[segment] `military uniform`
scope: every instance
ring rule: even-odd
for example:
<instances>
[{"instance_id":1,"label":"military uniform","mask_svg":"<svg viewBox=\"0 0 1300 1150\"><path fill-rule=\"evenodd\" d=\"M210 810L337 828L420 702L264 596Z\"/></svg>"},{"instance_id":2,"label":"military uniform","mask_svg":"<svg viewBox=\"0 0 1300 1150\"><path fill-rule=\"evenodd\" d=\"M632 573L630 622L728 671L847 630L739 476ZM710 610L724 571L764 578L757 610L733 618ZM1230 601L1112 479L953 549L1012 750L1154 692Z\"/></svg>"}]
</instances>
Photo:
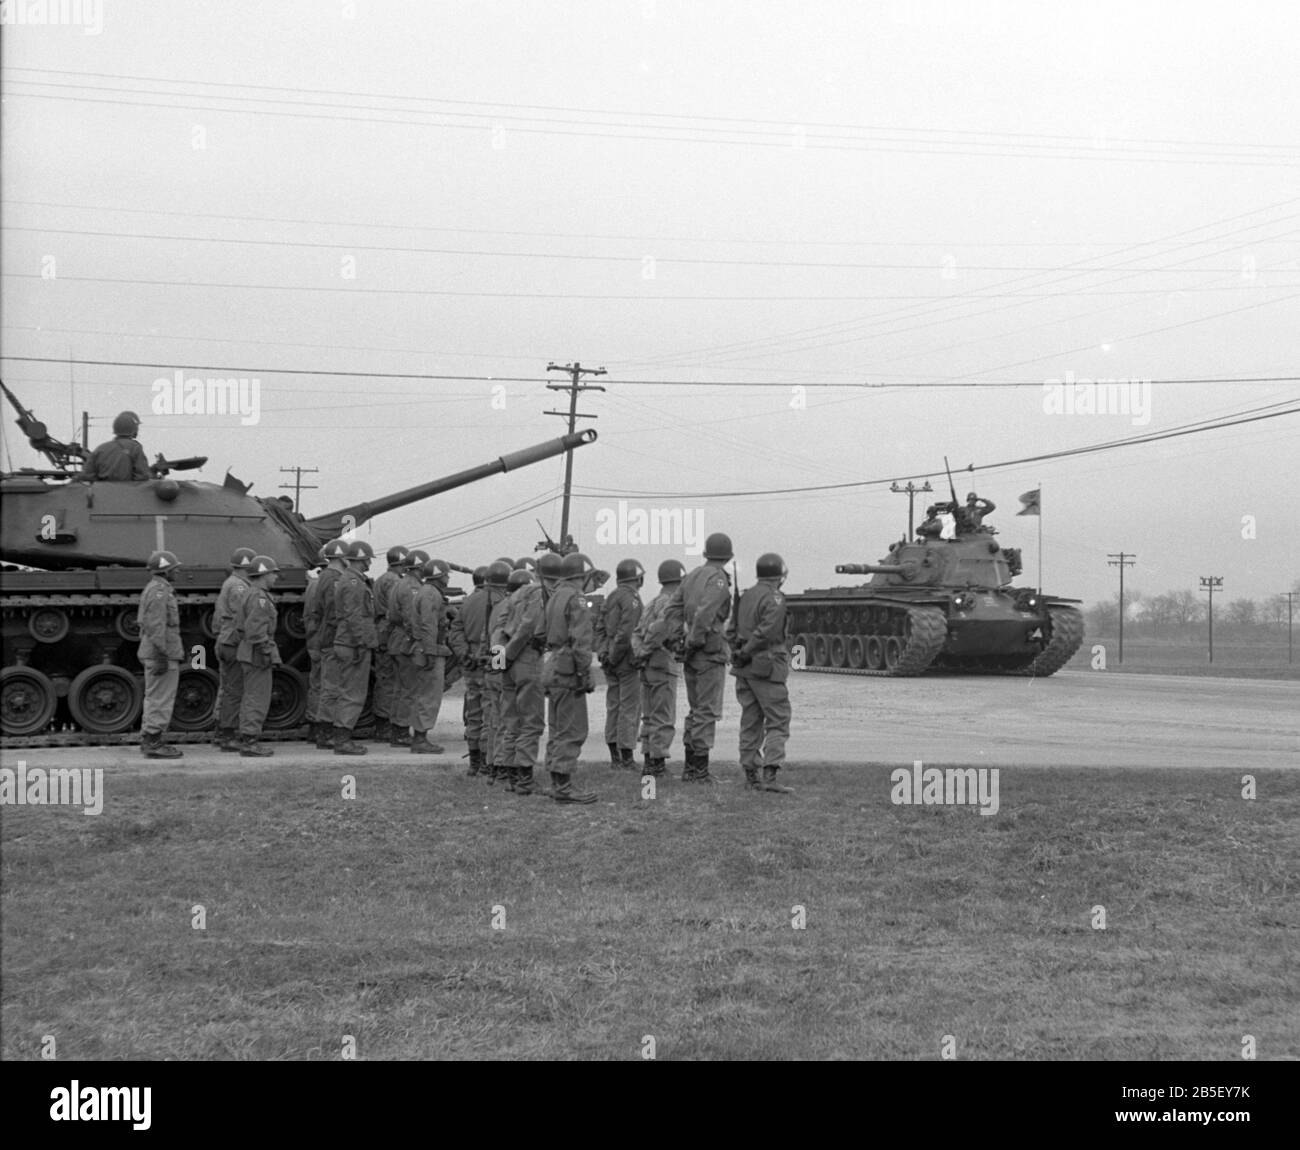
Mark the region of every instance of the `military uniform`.
<instances>
[{"instance_id":1,"label":"military uniform","mask_svg":"<svg viewBox=\"0 0 1300 1150\"><path fill-rule=\"evenodd\" d=\"M588 733L587 693L590 688L593 635L590 611L582 594L570 582L563 582L550 596L545 613L544 631L547 649L541 677L548 701L548 733L546 751L546 767L552 776L554 797L564 802L571 793L570 776L578 760Z\"/></svg>"},{"instance_id":2,"label":"military uniform","mask_svg":"<svg viewBox=\"0 0 1300 1150\"><path fill-rule=\"evenodd\" d=\"M505 723L503 688L504 667L494 665L491 649L494 641L492 637L504 627L511 606L509 593L502 589L493 588L490 592L492 599L486 625L484 685L484 734L480 741L481 757L480 770L488 773L490 785L513 759L513 741L507 739Z\"/></svg>"},{"instance_id":3,"label":"military uniform","mask_svg":"<svg viewBox=\"0 0 1300 1150\"><path fill-rule=\"evenodd\" d=\"M497 764L511 771L510 778L517 778L520 770L530 773L538 766L540 742L545 729L545 695L540 682L541 652L545 647L544 616L546 593L541 584L535 583L520 587L511 597L503 626L493 636L493 644L504 646L505 668L502 680L502 725L505 731L505 747Z\"/></svg>"},{"instance_id":4,"label":"military uniform","mask_svg":"<svg viewBox=\"0 0 1300 1150\"><path fill-rule=\"evenodd\" d=\"M228 576L220 589L214 612L213 630L216 634L216 646L220 678L217 709L219 738L226 739L232 736L238 724L240 703L243 692L242 670L237 657L237 642L234 628L235 618L239 608L250 589L248 580L241 571L235 571Z\"/></svg>"},{"instance_id":5,"label":"military uniform","mask_svg":"<svg viewBox=\"0 0 1300 1150\"><path fill-rule=\"evenodd\" d=\"M731 593L725 570L720 566L707 563L687 574L671 599L666 612L668 627L673 638L680 636L685 652L684 671L688 708L682 736L688 765L682 778L708 780L708 755L714 744L717 724L721 716L729 653L723 629L730 613Z\"/></svg>"},{"instance_id":6,"label":"military uniform","mask_svg":"<svg viewBox=\"0 0 1300 1150\"><path fill-rule=\"evenodd\" d=\"M351 567L342 571L333 585L333 652L335 663L334 727L336 740L349 740L364 707L369 690L372 653L376 645L375 606L371 587L361 572Z\"/></svg>"},{"instance_id":7,"label":"military uniform","mask_svg":"<svg viewBox=\"0 0 1300 1150\"><path fill-rule=\"evenodd\" d=\"M266 588L253 585L241 603L235 617L235 630L239 639L237 655L242 667L244 686L240 709L239 726L241 741L245 746L255 742L261 735L270 702L274 667L282 663L275 639L277 612L272 596Z\"/></svg>"},{"instance_id":8,"label":"military uniform","mask_svg":"<svg viewBox=\"0 0 1300 1150\"><path fill-rule=\"evenodd\" d=\"M141 637L138 649L138 657L144 669L145 679L142 727L146 746L160 738L171 722L179 678L180 664L184 657L180 634L179 611L172 583L161 577L151 577L142 592L137 614L137 619Z\"/></svg>"},{"instance_id":9,"label":"military uniform","mask_svg":"<svg viewBox=\"0 0 1300 1150\"><path fill-rule=\"evenodd\" d=\"M319 719L320 679L320 669L319 650L313 646L313 633L318 624L312 621L314 614L318 620L319 613L317 605L320 589L320 572L309 572L307 585L303 597L303 614L304 626L307 638L307 652L310 666L309 673L307 703L305 717L309 725L309 739L314 737L316 725Z\"/></svg>"},{"instance_id":10,"label":"military uniform","mask_svg":"<svg viewBox=\"0 0 1300 1150\"><path fill-rule=\"evenodd\" d=\"M420 585L419 575L408 568L393 586L389 602L388 619L390 625L388 648L394 659L395 672L390 712L391 730L392 745L409 745L413 698L416 682L416 665L412 657L415 647L415 629L414 606Z\"/></svg>"},{"instance_id":11,"label":"military uniform","mask_svg":"<svg viewBox=\"0 0 1300 1150\"><path fill-rule=\"evenodd\" d=\"M643 605L634 583L619 583L604 602L599 625L597 653L607 681L606 703L605 742L610 746L612 758L617 754L625 765L631 765L640 713L639 672L633 661L632 634L642 615Z\"/></svg>"},{"instance_id":12,"label":"military uniform","mask_svg":"<svg viewBox=\"0 0 1300 1150\"><path fill-rule=\"evenodd\" d=\"M444 598L435 582L425 580L414 596L412 615L415 644L411 657L415 671L410 716L415 739L426 738L435 728L443 697L446 660L451 651L447 643L447 626Z\"/></svg>"},{"instance_id":13,"label":"military uniform","mask_svg":"<svg viewBox=\"0 0 1300 1150\"><path fill-rule=\"evenodd\" d=\"M662 590L644 610L632 636L633 661L639 666L642 723L640 736L648 770L655 775L662 774L664 760L668 757L675 732L678 664L668 646L669 636L666 614L674 589Z\"/></svg>"},{"instance_id":14,"label":"military uniform","mask_svg":"<svg viewBox=\"0 0 1300 1150\"><path fill-rule=\"evenodd\" d=\"M337 665L333 649L335 624L334 617L335 600L334 587L344 571L331 563L321 573L315 582L316 596L305 601L304 622L307 633L307 648L311 665L311 675L317 686L317 701L315 712L317 723L317 746L322 747L330 746L338 702Z\"/></svg>"},{"instance_id":15,"label":"military uniform","mask_svg":"<svg viewBox=\"0 0 1300 1150\"><path fill-rule=\"evenodd\" d=\"M148 463L142 447L134 437L119 436L96 447L87 460L78 478L94 481L125 481L146 480L150 478Z\"/></svg>"},{"instance_id":16,"label":"military uniform","mask_svg":"<svg viewBox=\"0 0 1300 1150\"><path fill-rule=\"evenodd\" d=\"M463 717L472 775L483 763L483 744L485 740L486 685L485 680L488 657L487 628L490 610L494 603L488 588L484 586L475 589L464 599L451 630L451 646L456 649L464 669L464 686Z\"/></svg>"},{"instance_id":17,"label":"military uniform","mask_svg":"<svg viewBox=\"0 0 1300 1150\"><path fill-rule=\"evenodd\" d=\"M385 729L391 719L396 678L396 662L388 647L392 624L388 616L393 591L402 576L391 565L376 581L373 589L376 624L376 648L373 660L374 676L373 709L378 726L376 737L386 736Z\"/></svg>"},{"instance_id":18,"label":"military uniform","mask_svg":"<svg viewBox=\"0 0 1300 1150\"><path fill-rule=\"evenodd\" d=\"M736 677L736 695L742 709L739 742L740 763L750 784L756 786L760 767L766 784L775 784L776 773L785 762L785 749L790 727L791 713L787 683L789 672L790 650L788 641L786 604L776 579L761 579L742 594L731 637L737 652L731 673Z\"/></svg>"}]
</instances>

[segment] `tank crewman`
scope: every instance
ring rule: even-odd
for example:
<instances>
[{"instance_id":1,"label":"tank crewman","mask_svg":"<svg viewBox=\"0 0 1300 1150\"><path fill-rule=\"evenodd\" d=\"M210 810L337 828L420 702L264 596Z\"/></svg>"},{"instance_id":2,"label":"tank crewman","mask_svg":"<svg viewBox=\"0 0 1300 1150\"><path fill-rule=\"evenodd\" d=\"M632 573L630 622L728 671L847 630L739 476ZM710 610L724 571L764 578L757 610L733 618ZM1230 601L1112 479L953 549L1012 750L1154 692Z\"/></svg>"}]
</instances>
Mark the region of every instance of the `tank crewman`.
<instances>
[{"instance_id":1,"label":"tank crewman","mask_svg":"<svg viewBox=\"0 0 1300 1150\"><path fill-rule=\"evenodd\" d=\"M429 738L435 728L443 697L446 660L450 653L445 596L451 569L445 561L434 558L424 563L421 568L422 583L414 599L413 614L415 644L411 657L416 670L411 710L412 739L410 753L442 754L446 749Z\"/></svg>"},{"instance_id":2,"label":"tank crewman","mask_svg":"<svg viewBox=\"0 0 1300 1150\"><path fill-rule=\"evenodd\" d=\"M376 643L374 594L365 575L373 558L373 549L365 541L354 541L348 545L346 567L333 585L333 656L336 692L334 697L332 742L335 755L364 755L366 747L354 740L353 733L369 693L372 656Z\"/></svg>"},{"instance_id":3,"label":"tank crewman","mask_svg":"<svg viewBox=\"0 0 1300 1150\"><path fill-rule=\"evenodd\" d=\"M239 548L231 554L230 572L220 589L214 610L213 622L220 679L216 711L218 719L215 745L222 751L234 752L239 749L237 741L238 714L243 688L233 628L235 613L249 589L247 571L255 554L251 548Z\"/></svg>"},{"instance_id":4,"label":"tank crewman","mask_svg":"<svg viewBox=\"0 0 1300 1150\"><path fill-rule=\"evenodd\" d=\"M347 567L348 543L340 538L326 542L321 552L328 564L317 579L317 594L309 604L305 604L304 617L309 658L313 659L312 673L316 675L318 686L317 694L315 743L318 749L331 749L334 742L334 728L338 698L338 669L333 649L335 625L335 586Z\"/></svg>"},{"instance_id":5,"label":"tank crewman","mask_svg":"<svg viewBox=\"0 0 1300 1150\"><path fill-rule=\"evenodd\" d=\"M591 614L583 594L593 567L586 555L575 552L562 559L561 576L547 603L544 624L546 653L541 677L548 703L548 732L545 761L552 783L551 795L558 803L587 804L596 802L596 794L574 791L571 779L588 732L587 695L594 689L591 671L593 638ZM530 769L516 785L517 792L530 793L533 785Z\"/></svg>"},{"instance_id":6,"label":"tank crewman","mask_svg":"<svg viewBox=\"0 0 1300 1150\"><path fill-rule=\"evenodd\" d=\"M390 719L396 674L396 660L387 648L392 624L388 617L393 589L401 577L401 563L409 553L405 547L393 546L387 552L387 569L375 582L374 593L377 645L373 661L375 676L373 698L375 721L374 740L386 743L390 737Z\"/></svg>"},{"instance_id":7,"label":"tank crewman","mask_svg":"<svg viewBox=\"0 0 1300 1150\"><path fill-rule=\"evenodd\" d=\"M677 686L679 674L670 641L666 618L667 607L685 574L685 566L678 560L666 560L660 564L657 573L662 590L644 610L632 636L632 656L640 677L641 740L646 773L657 778L665 775L665 765L675 731Z\"/></svg>"},{"instance_id":8,"label":"tank crewman","mask_svg":"<svg viewBox=\"0 0 1300 1150\"><path fill-rule=\"evenodd\" d=\"M736 678L736 695L742 709L739 742L740 761L749 789L786 794L794 792L776 781L784 761L791 720L788 686L790 653L785 599L779 590L789 572L783 559L779 554L766 553L756 563L757 582L743 593L728 635L733 647L732 673Z\"/></svg>"},{"instance_id":9,"label":"tank crewman","mask_svg":"<svg viewBox=\"0 0 1300 1150\"><path fill-rule=\"evenodd\" d=\"M463 720L470 764L467 776L472 777L479 773L484 763L483 754L485 707L485 678L487 659L486 628L491 602L486 580L488 566L481 566L472 571L473 589L460 605L450 632L449 643L464 668Z\"/></svg>"},{"instance_id":10,"label":"tank crewman","mask_svg":"<svg viewBox=\"0 0 1300 1150\"><path fill-rule=\"evenodd\" d=\"M411 747L411 716L417 669L412 657L415 647L415 628L414 605L421 583L420 570L430 557L423 550L412 550L407 556L401 570L401 579L394 585L390 598L388 617L390 623L389 650L394 657L395 673L390 718L390 745L396 747Z\"/></svg>"},{"instance_id":11,"label":"tank crewman","mask_svg":"<svg viewBox=\"0 0 1300 1150\"><path fill-rule=\"evenodd\" d=\"M150 479L150 472L144 451L137 439L140 420L136 412L124 411L114 418L112 426L115 438L99 445L92 451L77 479L91 481L129 481Z\"/></svg>"},{"instance_id":12,"label":"tank crewman","mask_svg":"<svg viewBox=\"0 0 1300 1150\"><path fill-rule=\"evenodd\" d=\"M165 734L171 722L184 651L180 635L179 612L173 587L174 570L181 565L173 552L161 550L151 553L146 565L152 575L142 592L137 614L140 637L138 656L145 675L141 749L145 758L179 758L184 754L179 748L165 742Z\"/></svg>"},{"instance_id":13,"label":"tank crewman","mask_svg":"<svg viewBox=\"0 0 1300 1150\"><path fill-rule=\"evenodd\" d=\"M505 645L508 639L507 623L516 605L515 595L522 588L535 582L533 574L525 569L512 569L506 579L505 593L491 610L488 622L488 668L485 678L485 687L489 694L489 707L496 705L496 729L492 747L485 754L488 786L513 780L512 768L518 723L516 701L513 697L507 707ZM496 570L499 588L499 569L512 561L497 560L489 570Z\"/></svg>"},{"instance_id":14,"label":"tank crewman","mask_svg":"<svg viewBox=\"0 0 1300 1150\"><path fill-rule=\"evenodd\" d=\"M508 789L515 790L522 779L531 779L539 763L540 742L545 729L545 694L540 679L542 653L545 648L544 613L547 600L561 575L562 558L548 551L538 561L538 581L523 585L514 593L503 627L493 634L493 644L501 648L500 654L505 666L502 683L503 712L509 758L498 765L504 767ZM535 792L530 787L521 793L530 794Z\"/></svg>"},{"instance_id":15,"label":"tank crewman","mask_svg":"<svg viewBox=\"0 0 1300 1150\"><path fill-rule=\"evenodd\" d=\"M990 500L979 498L975 492L969 492L966 498L965 517L970 533L982 530L987 531L992 529L982 527L982 519L996 510L996 505Z\"/></svg>"},{"instance_id":16,"label":"tank crewman","mask_svg":"<svg viewBox=\"0 0 1300 1150\"><path fill-rule=\"evenodd\" d=\"M939 539L942 535L944 525L939 513L940 508L938 504L927 507L926 518L917 528L917 534L923 539Z\"/></svg>"},{"instance_id":17,"label":"tank crewman","mask_svg":"<svg viewBox=\"0 0 1300 1150\"><path fill-rule=\"evenodd\" d=\"M705 564L688 573L671 599L665 614L671 639L681 638L684 658L684 675L688 704L683 736L686 765L681 779L686 782L716 783L708 771L709 755L714 743L717 723L721 716L729 653L723 631L730 612L731 596L725 565L733 556L732 540L721 532L708 536L704 550Z\"/></svg>"},{"instance_id":18,"label":"tank crewman","mask_svg":"<svg viewBox=\"0 0 1300 1150\"><path fill-rule=\"evenodd\" d=\"M644 583L645 568L636 559L626 559L618 563L615 573L617 587L604 601L595 625L597 657L607 679L605 737L611 759L611 767L635 770L635 748L640 711L639 672L633 661L632 634L642 615L643 606L639 592Z\"/></svg>"},{"instance_id":19,"label":"tank crewman","mask_svg":"<svg viewBox=\"0 0 1300 1150\"><path fill-rule=\"evenodd\" d=\"M274 668L282 662L275 640L277 613L271 593L278 575L278 565L272 557L255 556L248 570L250 590L241 603L236 616L235 630L238 637L238 658L242 666L244 688L240 709L240 754L244 757L270 757L275 751L258 744L270 703Z\"/></svg>"}]
</instances>

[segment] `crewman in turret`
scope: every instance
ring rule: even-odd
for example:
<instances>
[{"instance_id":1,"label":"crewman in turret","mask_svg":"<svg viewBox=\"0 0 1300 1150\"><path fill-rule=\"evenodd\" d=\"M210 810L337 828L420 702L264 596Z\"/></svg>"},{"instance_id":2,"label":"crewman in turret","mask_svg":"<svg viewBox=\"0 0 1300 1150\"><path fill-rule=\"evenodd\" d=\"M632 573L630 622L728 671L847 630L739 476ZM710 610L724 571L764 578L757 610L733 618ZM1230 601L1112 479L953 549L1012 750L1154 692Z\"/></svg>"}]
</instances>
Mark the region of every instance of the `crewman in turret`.
<instances>
[{"instance_id":1,"label":"crewman in turret","mask_svg":"<svg viewBox=\"0 0 1300 1150\"><path fill-rule=\"evenodd\" d=\"M124 411L115 417L112 426L115 438L99 445L94 449L77 478L90 481L133 481L150 479L150 471L144 451L137 439L140 417L132 411Z\"/></svg>"}]
</instances>

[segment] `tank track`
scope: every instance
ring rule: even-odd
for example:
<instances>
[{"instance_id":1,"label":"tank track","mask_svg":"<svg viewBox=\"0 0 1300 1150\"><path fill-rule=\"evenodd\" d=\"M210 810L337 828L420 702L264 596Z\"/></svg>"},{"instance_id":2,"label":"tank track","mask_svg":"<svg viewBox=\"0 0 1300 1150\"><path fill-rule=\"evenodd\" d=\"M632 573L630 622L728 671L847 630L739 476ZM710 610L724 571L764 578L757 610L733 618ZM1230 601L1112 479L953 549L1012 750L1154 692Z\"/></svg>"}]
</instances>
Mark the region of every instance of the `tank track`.
<instances>
[{"instance_id":1,"label":"tank track","mask_svg":"<svg viewBox=\"0 0 1300 1150\"><path fill-rule=\"evenodd\" d=\"M1073 607L1051 606L1048 611L1051 622L1051 639L1046 647L1028 666L1003 673L1023 677L1044 677L1052 675L1068 663L1081 646L1084 638L1084 625L1081 613Z\"/></svg>"},{"instance_id":2,"label":"tank track","mask_svg":"<svg viewBox=\"0 0 1300 1150\"><path fill-rule=\"evenodd\" d=\"M891 669L879 669L825 666L808 664L802 670L815 672L866 677L914 677L923 674L941 651L947 638L947 620L942 610L936 607L918 606L906 608L911 632L908 641L897 664Z\"/></svg>"}]
</instances>

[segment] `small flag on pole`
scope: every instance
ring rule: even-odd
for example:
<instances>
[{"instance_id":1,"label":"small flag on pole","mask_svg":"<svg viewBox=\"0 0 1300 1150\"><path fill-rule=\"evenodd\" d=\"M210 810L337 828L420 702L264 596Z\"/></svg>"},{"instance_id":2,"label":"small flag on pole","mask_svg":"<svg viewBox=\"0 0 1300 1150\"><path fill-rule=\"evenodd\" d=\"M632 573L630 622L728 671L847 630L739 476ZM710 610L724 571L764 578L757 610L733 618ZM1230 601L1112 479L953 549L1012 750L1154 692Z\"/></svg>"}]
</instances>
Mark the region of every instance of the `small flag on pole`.
<instances>
[{"instance_id":1,"label":"small flag on pole","mask_svg":"<svg viewBox=\"0 0 1300 1150\"><path fill-rule=\"evenodd\" d=\"M1041 516L1040 502L1041 496L1041 488L1024 493L1018 497L1024 508L1016 514L1020 516L1028 515Z\"/></svg>"}]
</instances>

